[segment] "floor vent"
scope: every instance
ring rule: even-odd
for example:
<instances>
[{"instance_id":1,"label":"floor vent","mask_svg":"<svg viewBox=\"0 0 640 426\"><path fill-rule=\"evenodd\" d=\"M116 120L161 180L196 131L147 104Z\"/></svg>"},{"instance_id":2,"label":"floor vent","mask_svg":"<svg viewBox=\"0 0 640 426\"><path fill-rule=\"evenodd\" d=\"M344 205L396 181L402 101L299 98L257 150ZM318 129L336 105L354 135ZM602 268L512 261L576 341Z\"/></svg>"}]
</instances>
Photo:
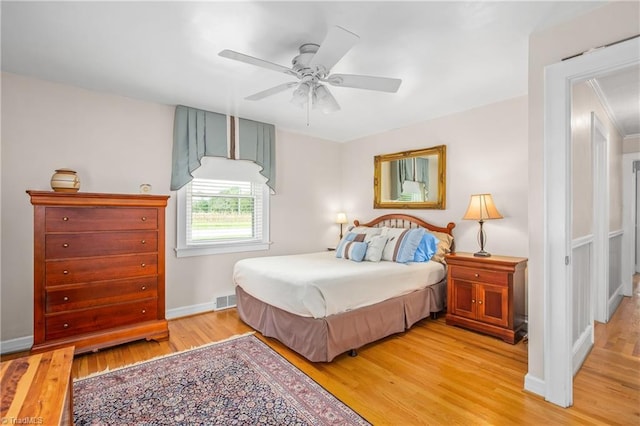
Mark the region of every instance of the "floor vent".
<instances>
[{"instance_id":1,"label":"floor vent","mask_svg":"<svg viewBox=\"0 0 640 426\"><path fill-rule=\"evenodd\" d=\"M219 310L237 306L236 305L236 296L237 295L233 294L232 295L222 296L216 298L215 306L214 310Z\"/></svg>"}]
</instances>

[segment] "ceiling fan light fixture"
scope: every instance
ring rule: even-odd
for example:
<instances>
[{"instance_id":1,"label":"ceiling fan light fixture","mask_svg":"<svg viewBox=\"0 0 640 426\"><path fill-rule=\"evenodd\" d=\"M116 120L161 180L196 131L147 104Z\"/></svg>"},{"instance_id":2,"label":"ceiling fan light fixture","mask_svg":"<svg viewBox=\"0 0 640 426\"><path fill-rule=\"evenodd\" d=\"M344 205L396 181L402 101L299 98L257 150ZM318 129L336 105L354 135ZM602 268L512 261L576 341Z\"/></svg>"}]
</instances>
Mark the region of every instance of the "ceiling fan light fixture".
<instances>
[{"instance_id":1,"label":"ceiling fan light fixture","mask_svg":"<svg viewBox=\"0 0 640 426\"><path fill-rule=\"evenodd\" d=\"M329 113L339 111L340 107L336 100L326 87L322 85L319 85L314 88L312 99L313 99L313 109L321 109L323 113Z\"/></svg>"},{"instance_id":2,"label":"ceiling fan light fixture","mask_svg":"<svg viewBox=\"0 0 640 426\"><path fill-rule=\"evenodd\" d=\"M292 103L300 108L304 107L308 104L309 100L309 95L311 91L311 85L306 82L301 82L298 86L294 91L293 96L290 103Z\"/></svg>"}]
</instances>

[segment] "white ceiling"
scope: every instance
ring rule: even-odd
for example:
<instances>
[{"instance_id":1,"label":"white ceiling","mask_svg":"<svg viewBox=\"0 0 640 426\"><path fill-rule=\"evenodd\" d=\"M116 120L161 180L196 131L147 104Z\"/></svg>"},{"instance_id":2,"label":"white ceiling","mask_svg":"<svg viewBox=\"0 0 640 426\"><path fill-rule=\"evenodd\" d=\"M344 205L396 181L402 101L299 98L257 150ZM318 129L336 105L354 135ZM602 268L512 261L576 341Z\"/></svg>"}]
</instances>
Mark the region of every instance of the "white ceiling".
<instances>
[{"instance_id":1,"label":"white ceiling","mask_svg":"<svg viewBox=\"0 0 640 426\"><path fill-rule=\"evenodd\" d=\"M282 128L336 141L345 141L525 94L527 90L528 35L601 6L603 1L553 2L243 2L1 2L2 70L38 78L170 105L180 104L276 124ZM404 81L396 94L337 87L330 88L343 110L330 115L311 110L310 125L306 126L306 110L298 109L289 102L292 93L287 92L259 101L246 101L243 97L291 80L290 76L217 56L222 49L234 50L289 67L301 44L310 42L321 43L329 27L339 25L359 35L360 40L333 69L334 73L361 74L399 78Z\"/></svg>"},{"instance_id":2,"label":"white ceiling","mask_svg":"<svg viewBox=\"0 0 640 426\"><path fill-rule=\"evenodd\" d=\"M598 89L602 94L603 100L606 106L609 110L609 114L614 120L619 131L623 137L633 135L640 135L640 66L635 65L595 79Z\"/></svg>"}]
</instances>

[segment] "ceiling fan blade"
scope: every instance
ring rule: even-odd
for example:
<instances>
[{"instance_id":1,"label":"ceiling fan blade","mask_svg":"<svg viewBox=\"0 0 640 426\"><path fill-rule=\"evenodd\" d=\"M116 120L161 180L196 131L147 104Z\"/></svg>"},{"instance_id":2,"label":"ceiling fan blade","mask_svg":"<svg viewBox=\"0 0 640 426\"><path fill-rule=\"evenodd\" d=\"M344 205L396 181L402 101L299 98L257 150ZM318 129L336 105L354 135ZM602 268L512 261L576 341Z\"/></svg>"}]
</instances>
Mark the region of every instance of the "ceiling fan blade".
<instances>
[{"instance_id":1,"label":"ceiling fan blade","mask_svg":"<svg viewBox=\"0 0 640 426\"><path fill-rule=\"evenodd\" d=\"M395 93L399 88L402 81L401 79L348 74L332 74L325 81L334 86L341 87L347 87L371 90Z\"/></svg>"},{"instance_id":2,"label":"ceiling fan blade","mask_svg":"<svg viewBox=\"0 0 640 426\"><path fill-rule=\"evenodd\" d=\"M219 56L238 61L261 67L288 74L295 76L296 75L294 71L284 66L250 56L237 52L230 50L226 49L219 52Z\"/></svg>"},{"instance_id":3,"label":"ceiling fan blade","mask_svg":"<svg viewBox=\"0 0 640 426\"><path fill-rule=\"evenodd\" d=\"M328 73L333 67L356 43L359 39L359 36L339 26L335 26L330 28L325 38L315 54L309 63L310 67L323 67L325 73Z\"/></svg>"},{"instance_id":4,"label":"ceiling fan blade","mask_svg":"<svg viewBox=\"0 0 640 426\"><path fill-rule=\"evenodd\" d=\"M245 98L247 100L251 100L253 101L262 99L284 91L293 87L299 84L298 82L288 82L257 93L256 93Z\"/></svg>"}]
</instances>

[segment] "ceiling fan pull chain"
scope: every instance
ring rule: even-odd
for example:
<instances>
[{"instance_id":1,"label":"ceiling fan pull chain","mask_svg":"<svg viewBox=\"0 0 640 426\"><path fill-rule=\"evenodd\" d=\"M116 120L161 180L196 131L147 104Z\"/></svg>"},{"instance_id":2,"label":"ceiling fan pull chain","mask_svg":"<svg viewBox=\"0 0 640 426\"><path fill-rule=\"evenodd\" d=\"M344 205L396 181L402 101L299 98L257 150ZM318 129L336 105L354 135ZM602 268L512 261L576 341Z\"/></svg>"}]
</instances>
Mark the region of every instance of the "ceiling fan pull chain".
<instances>
[{"instance_id":1,"label":"ceiling fan pull chain","mask_svg":"<svg viewBox=\"0 0 640 426\"><path fill-rule=\"evenodd\" d=\"M307 113L307 122L306 124L308 128L309 126L309 122L310 122L309 118L310 114L310 110L311 98L308 98L306 111Z\"/></svg>"}]
</instances>

